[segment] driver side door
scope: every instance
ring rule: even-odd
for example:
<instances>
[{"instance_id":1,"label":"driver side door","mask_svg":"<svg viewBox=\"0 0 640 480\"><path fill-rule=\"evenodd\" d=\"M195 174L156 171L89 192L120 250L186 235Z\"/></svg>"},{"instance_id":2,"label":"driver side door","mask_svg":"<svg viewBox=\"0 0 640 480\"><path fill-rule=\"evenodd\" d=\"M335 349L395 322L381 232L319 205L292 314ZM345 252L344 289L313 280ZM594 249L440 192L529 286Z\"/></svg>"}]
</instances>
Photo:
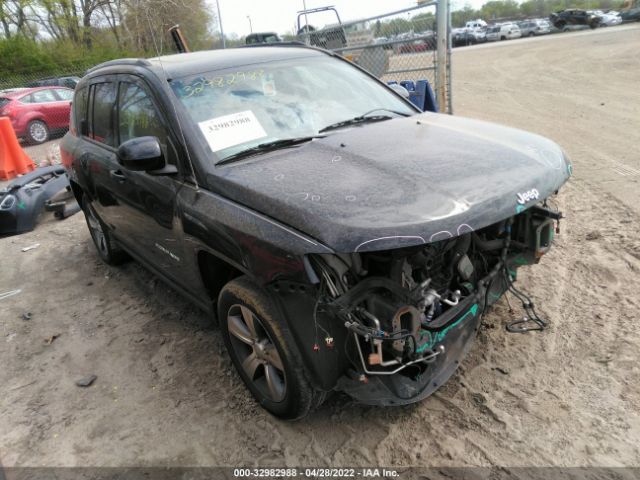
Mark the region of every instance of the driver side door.
<instances>
[{"instance_id":1,"label":"driver side door","mask_svg":"<svg viewBox=\"0 0 640 480\"><path fill-rule=\"evenodd\" d=\"M179 172L168 175L142 171L131 171L120 165L116 172L113 172L126 187L122 189L120 198L121 214L120 228L115 230L118 240L125 244L132 253L170 279L182 284L183 270L183 254L182 231L176 209L176 194L182 184L182 176ZM122 74L118 79L118 90L116 106L116 134L119 145L134 138L149 136L156 137L160 144L166 163L177 167L177 158L176 141L167 125L162 111L145 82L138 77Z\"/></svg>"}]
</instances>

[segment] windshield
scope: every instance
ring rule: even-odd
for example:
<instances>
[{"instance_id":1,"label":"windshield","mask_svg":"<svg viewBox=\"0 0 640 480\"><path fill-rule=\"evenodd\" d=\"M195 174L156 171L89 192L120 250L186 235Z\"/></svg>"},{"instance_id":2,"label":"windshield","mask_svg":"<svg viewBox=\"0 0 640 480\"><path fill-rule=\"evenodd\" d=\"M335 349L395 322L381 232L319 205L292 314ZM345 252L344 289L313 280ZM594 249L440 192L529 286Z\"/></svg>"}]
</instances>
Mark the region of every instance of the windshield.
<instances>
[{"instance_id":1,"label":"windshield","mask_svg":"<svg viewBox=\"0 0 640 480\"><path fill-rule=\"evenodd\" d=\"M308 57L242 66L231 69L215 70L173 80L171 86L192 119L199 127L211 149L219 159L224 159L255 146L273 141L317 135L323 128L364 114L373 110L383 109L405 115L411 115L417 113L401 99L372 79L347 63L333 58L315 55Z\"/></svg>"}]
</instances>

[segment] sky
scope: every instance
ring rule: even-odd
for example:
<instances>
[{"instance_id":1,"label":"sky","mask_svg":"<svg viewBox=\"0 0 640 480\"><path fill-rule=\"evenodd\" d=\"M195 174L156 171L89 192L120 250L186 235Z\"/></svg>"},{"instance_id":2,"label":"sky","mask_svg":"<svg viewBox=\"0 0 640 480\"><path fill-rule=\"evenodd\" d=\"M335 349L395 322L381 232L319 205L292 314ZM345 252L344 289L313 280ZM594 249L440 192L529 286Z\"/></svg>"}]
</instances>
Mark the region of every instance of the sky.
<instances>
[{"instance_id":1,"label":"sky","mask_svg":"<svg viewBox=\"0 0 640 480\"><path fill-rule=\"evenodd\" d=\"M250 33L248 15L254 32L275 31L281 34L293 31L297 16L297 12L303 9L303 1L306 2L307 9L331 5L335 6L343 22L378 15L416 5L416 0L223 0L219 0L223 27L226 36L233 32L242 37ZM466 3L477 9L487 0L452 0L452 8L462 8ZM319 16L329 14L319 14L309 17L309 23L314 26L330 22L330 17ZM206 0L215 13L216 4L215 0Z\"/></svg>"}]
</instances>

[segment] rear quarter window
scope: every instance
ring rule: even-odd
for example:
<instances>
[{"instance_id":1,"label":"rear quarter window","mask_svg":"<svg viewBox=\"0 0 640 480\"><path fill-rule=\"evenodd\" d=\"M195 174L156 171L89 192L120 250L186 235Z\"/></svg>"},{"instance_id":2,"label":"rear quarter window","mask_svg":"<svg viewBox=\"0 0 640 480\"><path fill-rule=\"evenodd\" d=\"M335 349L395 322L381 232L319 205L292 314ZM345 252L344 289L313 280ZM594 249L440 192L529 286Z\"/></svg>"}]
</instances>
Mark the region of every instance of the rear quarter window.
<instances>
[{"instance_id":1,"label":"rear quarter window","mask_svg":"<svg viewBox=\"0 0 640 480\"><path fill-rule=\"evenodd\" d=\"M87 121L88 88L87 86L76 91L73 99L72 106L72 113L71 117L72 123L72 127L75 129L79 129L82 121ZM80 133L86 133L85 131Z\"/></svg>"},{"instance_id":2,"label":"rear quarter window","mask_svg":"<svg viewBox=\"0 0 640 480\"><path fill-rule=\"evenodd\" d=\"M93 101L92 116L90 124L90 137L99 142L111 146L115 146L115 139L113 123L114 106L116 101L116 91L114 83L99 83L92 86L92 97Z\"/></svg>"},{"instance_id":3,"label":"rear quarter window","mask_svg":"<svg viewBox=\"0 0 640 480\"><path fill-rule=\"evenodd\" d=\"M0 98L0 108L1 108L10 103L11 101L10 99L4 98Z\"/></svg>"}]
</instances>

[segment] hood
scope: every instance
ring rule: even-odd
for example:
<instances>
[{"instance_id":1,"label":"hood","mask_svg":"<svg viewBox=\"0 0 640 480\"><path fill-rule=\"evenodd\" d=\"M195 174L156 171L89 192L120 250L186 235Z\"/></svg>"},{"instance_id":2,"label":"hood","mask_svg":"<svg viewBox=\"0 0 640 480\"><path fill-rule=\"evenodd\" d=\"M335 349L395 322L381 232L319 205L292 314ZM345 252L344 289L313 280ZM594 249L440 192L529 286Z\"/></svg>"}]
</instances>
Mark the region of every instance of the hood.
<instances>
[{"instance_id":1,"label":"hood","mask_svg":"<svg viewBox=\"0 0 640 480\"><path fill-rule=\"evenodd\" d=\"M432 242L482 228L511 216L555 192L570 177L571 167L560 148L548 139L522 131L484 122L441 114L425 113L341 130L297 147L277 151L218 167L208 177L208 186L211 190L311 236L338 252L381 250Z\"/></svg>"}]
</instances>

